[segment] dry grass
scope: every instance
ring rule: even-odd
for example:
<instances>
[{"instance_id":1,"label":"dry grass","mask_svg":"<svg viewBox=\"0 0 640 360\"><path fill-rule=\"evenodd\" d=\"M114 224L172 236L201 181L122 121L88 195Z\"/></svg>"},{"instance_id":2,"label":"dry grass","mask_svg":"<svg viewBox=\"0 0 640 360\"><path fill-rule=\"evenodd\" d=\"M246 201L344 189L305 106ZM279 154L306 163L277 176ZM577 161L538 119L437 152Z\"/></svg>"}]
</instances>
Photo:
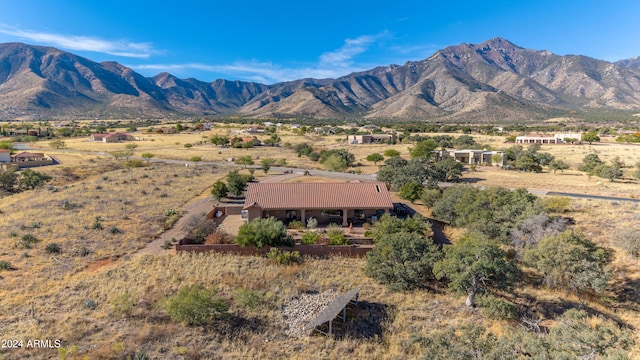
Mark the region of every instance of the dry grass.
<instances>
[{"instance_id":1,"label":"dry grass","mask_svg":"<svg viewBox=\"0 0 640 360\"><path fill-rule=\"evenodd\" d=\"M181 212L185 203L195 197L206 195L210 185L225 173L207 166L192 167L161 165L124 171L103 166L105 160L90 155L60 153L83 166L71 169L68 165L47 168L57 179L52 189L45 188L6 197L0 202L0 260L10 261L17 270L0 272L0 339L61 338L65 347L78 346L78 358L122 358L139 350L152 358L248 358L336 359L343 358L410 359L420 356L420 349L408 340L415 334L424 336L444 327L471 321L481 324L498 336L507 330L506 323L487 319L479 312L465 308L464 299L438 291L392 292L363 275L364 260L335 257L330 259L307 259L304 264L281 268L264 258L223 255L135 255L136 251L164 229L164 210L174 208ZM573 200L567 216L575 218L578 228L599 244L614 247L616 276L609 301L586 300L587 308L640 329L640 264L615 247L613 235L638 223L638 205L590 200ZM287 301L302 293L333 289L343 291L362 285L361 307L348 310L349 335L333 340L319 335L298 339L287 338L284 334L286 327L280 310ZM217 288L220 296L232 303L231 318L211 328L191 328L171 322L162 307L165 298L175 294L180 287L197 283ZM583 188L589 192L598 190L605 194L623 194L627 185L631 191L636 184L597 184L597 180L573 175L526 174L481 168L479 172L466 175L485 179L478 184L569 189ZM527 286L518 289L518 293L532 309L547 310L554 304L580 304L574 295ZM0 350L0 359L50 358L56 356L55 350L25 350ZM253 290L261 296L262 302L255 310L239 306L232 301L240 289ZM387 146L365 145L353 150L357 158L388 148L395 148L407 155L406 145ZM352 146L338 143L331 137L291 137L291 141L312 142L317 146ZM13 247L17 239L28 232L41 240L32 250ZM50 242L60 242L63 252L59 255L48 255L43 247ZM306 161L280 148L273 148L290 161ZM635 333L636 345L632 356L640 357L640 334ZM91 228L97 215L102 217L103 230ZM461 229L444 229L448 236L455 238L461 234ZM326 181L312 176L295 178L290 181ZM136 151L154 153L145 140ZM242 150L263 157L265 148ZM333 322L339 334L345 329L339 319ZM79 206L64 211L64 200ZM166 154L192 150L175 147ZM127 310L123 316L114 310L116 305ZM428 215L430 210L414 205L420 213ZM114 226L124 232L112 234L107 230ZM88 299L96 303L95 309L85 306ZM85 256L80 255L85 246L90 252ZM254 173L263 179L262 170Z\"/></svg>"}]
</instances>

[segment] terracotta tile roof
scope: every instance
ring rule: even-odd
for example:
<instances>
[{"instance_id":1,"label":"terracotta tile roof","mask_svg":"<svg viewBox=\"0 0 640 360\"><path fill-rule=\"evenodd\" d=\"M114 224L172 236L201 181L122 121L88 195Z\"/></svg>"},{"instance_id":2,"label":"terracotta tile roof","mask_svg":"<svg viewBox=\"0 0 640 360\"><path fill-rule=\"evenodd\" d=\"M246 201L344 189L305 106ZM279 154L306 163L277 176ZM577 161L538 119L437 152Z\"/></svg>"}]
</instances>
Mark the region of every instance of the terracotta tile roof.
<instances>
[{"instance_id":1,"label":"terracotta tile roof","mask_svg":"<svg viewBox=\"0 0 640 360\"><path fill-rule=\"evenodd\" d=\"M0 152L10 152L10 150L4 149L0 149Z\"/></svg>"},{"instance_id":2,"label":"terracotta tile roof","mask_svg":"<svg viewBox=\"0 0 640 360\"><path fill-rule=\"evenodd\" d=\"M248 186L244 209L254 206L264 209L279 209L284 210L303 209L389 209L394 207L392 201L385 184L381 182L370 182L366 183L252 183Z\"/></svg>"},{"instance_id":3,"label":"terracotta tile roof","mask_svg":"<svg viewBox=\"0 0 640 360\"><path fill-rule=\"evenodd\" d=\"M12 157L17 158L37 157L43 157L44 155L44 153L34 153L26 152L22 152L14 155L12 155Z\"/></svg>"}]
</instances>

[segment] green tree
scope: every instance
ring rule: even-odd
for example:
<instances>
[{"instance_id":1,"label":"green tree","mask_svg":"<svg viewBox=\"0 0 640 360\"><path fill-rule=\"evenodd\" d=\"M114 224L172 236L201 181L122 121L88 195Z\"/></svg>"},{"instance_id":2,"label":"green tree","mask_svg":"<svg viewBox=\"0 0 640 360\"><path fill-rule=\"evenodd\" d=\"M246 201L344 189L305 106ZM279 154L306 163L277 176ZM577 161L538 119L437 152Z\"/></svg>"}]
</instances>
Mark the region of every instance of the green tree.
<instances>
[{"instance_id":1,"label":"green tree","mask_svg":"<svg viewBox=\"0 0 640 360\"><path fill-rule=\"evenodd\" d=\"M583 158L583 162L582 164L578 169L581 171L585 172L590 175L596 175L595 169L600 166L604 164L597 154L588 154Z\"/></svg>"},{"instance_id":2,"label":"green tree","mask_svg":"<svg viewBox=\"0 0 640 360\"><path fill-rule=\"evenodd\" d=\"M226 184L222 181L218 180L213 186L211 193L215 200L218 201L223 198L227 196L229 190Z\"/></svg>"},{"instance_id":3,"label":"green tree","mask_svg":"<svg viewBox=\"0 0 640 360\"><path fill-rule=\"evenodd\" d=\"M429 282L435 280L432 271L434 264L442 258L442 253L437 245L430 239L417 234L403 231L386 236L377 241L375 247L366 256L367 263L364 272L370 277L386 285L393 290L406 290L416 288L425 288Z\"/></svg>"},{"instance_id":4,"label":"green tree","mask_svg":"<svg viewBox=\"0 0 640 360\"><path fill-rule=\"evenodd\" d=\"M333 171L344 171L347 167L348 166L347 162L344 158L337 154L331 154L323 161L322 162L323 164L328 170Z\"/></svg>"},{"instance_id":5,"label":"green tree","mask_svg":"<svg viewBox=\"0 0 640 360\"><path fill-rule=\"evenodd\" d=\"M260 249L266 245L274 246L285 245L292 245L290 240L287 237L287 233L286 226L280 221L273 217L266 218L268 219L256 218L241 225L235 240L240 246L255 246Z\"/></svg>"},{"instance_id":6,"label":"green tree","mask_svg":"<svg viewBox=\"0 0 640 360\"><path fill-rule=\"evenodd\" d=\"M544 276L546 285L552 288L561 288L580 292L591 290L598 292L604 291L610 278L610 273L604 268L611 261L611 251L598 246L576 230L567 230L558 235L546 237L539 242L537 246L525 251L524 260L526 264L539 270Z\"/></svg>"},{"instance_id":7,"label":"green tree","mask_svg":"<svg viewBox=\"0 0 640 360\"><path fill-rule=\"evenodd\" d=\"M203 161L201 160L203 159L199 156L194 156L190 158L190 161L195 163Z\"/></svg>"},{"instance_id":8,"label":"green tree","mask_svg":"<svg viewBox=\"0 0 640 360\"><path fill-rule=\"evenodd\" d=\"M263 158L265 159L261 159L261 167L265 174L267 174L271 167L277 163L277 160L273 158Z\"/></svg>"},{"instance_id":9,"label":"green tree","mask_svg":"<svg viewBox=\"0 0 640 360\"><path fill-rule=\"evenodd\" d=\"M226 136L224 136L214 135L210 140L212 144L219 146L224 146L228 145L230 141L228 137Z\"/></svg>"},{"instance_id":10,"label":"green tree","mask_svg":"<svg viewBox=\"0 0 640 360\"><path fill-rule=\"evenodd\" d=\"M420 141L416 143L415 147L410 148L409 150L411 158L418 158L429 159L433 156L433 152L439 145L432 139L427 139L429 140Z\"/></svg>"},{"instance_id":11,"label":"green tree","mask_svg":"<svg viewBox=\"0 0 640 360\"><path fill-rule=\"evenodd\" d=\"M437 182L431 163L421 158L412 159L408 161L399 157L392 157L384 161L384 165L379 168L377 175L377 179L387 184L392 190L399 190L405 184L412 181L421 184L425 184L431 187L437 187Z\"/></svg>"},{"instance_id":12,"label":"green tree","mask_svg":"<svg viewBox=\"0 0 640 360\"><path fill-rule=\"evenodd\" d=\"M374 224L370 231L371 235L376 243L382 240L389 235L401 232L415 233L425 238L433 235L430 223L425 218L418 214L414 215L415 216L403 219L387 214L383 214Z\"/></svg>"},{"instance_id":13,"label":"green tree","mask_svg":"<svg viewBox=\"0 0 640 360\"><path fill-rule=\"evenodd\" d=\"M473 306L475 295L480 291L487 292L488 285L504 288L510 286L519 276L519 270L514 262L507 257L507 253L501 249L498 243L478 233L468 233L455 244L444 248L444 258L435 264L433 271L437 279L448 279L450 288L456 293L467 293L466 306Z\"/></svg>"},{"instance_id":14,"label":"green tree","mask_svg":"<svg viewBox=\"0 0 640 360\"><path fill-rule=\"evenodd\" d=\"M422 185L414 181L411 181L406 183L400 188L399 195L402 199L408 200L412 203L420 197L424 188Z\"/></svg>"},{"instance_id":15,"label":"green tree","mask_svg":"<svg viewBox=\"0 0 640 360\"><path fill-rule=\"evenodd\" d=\"M42 173L29 169L23 171L20 178L19 183L22 188L29 189L35 189L35 188L43 185L52 179L52 177L46 174Z\"/></svg>"},{"instance_id":16,"label":"green tree","mask_svg":"<svg viewBox=\"0 0 640 360\"><path fill-rule=\"evenodd\" d=\"M594 168L593 171L598 177L607 179L612 182L616 179L622 177L623 173L621 169L615 165L609 165L601 164Z\"/></svg>"},{"instance_id":17,"label":"green tree","mask_svg":"<svg viewBox=\"0 0 640 360\"><path fill-rule=\"evenodd\" d=\"M175 126L175 128L177 132L181 132L183 129L183 125L181 123L177 123Z\"/></svg>"},{"instance_id":18,"label":"green tree","mask_svg":"<svg viewBox=\"0 0 640 360\"><path fill-rule=\"evenodd\" d=\"M469 135L462 135L460 136L454 140L454 145L458 148L467 148L476 144L476 143L473 137Z\"/></svg>"},{"instance_id":19,"label":"green tree","mask_svg":"<svg viewBox=\"0 0 640 360\"><path fill-rule=\"evenodd\" d=\"M16 185L18 180L18 173L14 169L10 169L4 170L0 169L0 188L6 191L10 192L14 191Z\"/></svg>"},{"instance_id":20,"label":"green tree","mask_svg":"<svg viewBox=\"0 0 640 360\"><path fill-rule=\"evenodd\" d=\"M51 148L58 149L66 148L66 144L64 140L60 139L56 139L49 142L49 145Z\"/></svg>"},{"instance_id":21,"label":"green tree","mask_svg":"<svg viewBox=\"0 0 640 360\"><path fill-rule=\"evenodd\" d=\"M247 165L253 165L255 164L251 157L252 156L241 156L235 160L235 164L242 165L244 165L244 168L247 168Z\"/></svg>"},{"instance_id":22,"label":"green tree","mask_svg":"<svg viewBox=\"0 0 640 360\"><path fill-rule=\"evenodd\" d=\"M383 155L388 158L397 156L401 155L399 154L401 153L394 149L388 149L384 151Z\"/></svg>"},{"instance_id":23,"label":"green tree","mask_svg":"<svg viewBox=\"0 0 640 360\"><path fill-rule=\"evenodd\" d=\"M150 159L154 157L154 154L147 152L140 155L146 160L147 164L149 164Z\"/></svg>"},{"instance_id":24,"label":"green tree","mask_svg":"<svg viewBox=\"0 0 640 360\"><path fill-rule=\"evenodd\" d=\"M569 166L564 161L560 160L553 160L553 161L549 163L549 168L553 171L554 175L559 169L562 173L565 170L569 169Z\"/></svg>"},{"instance_id":25,"label":"green tree","mask_svg":"<svg viewBox=\"0 0 640 360\"><path fill-rule=\"evenodd\" d=\"M166 304L166 311L173 320L179 322L192 326L200 326L209 324L215 320L224 319L227 315L229 305L222 299L214 297L217 293L215 289L207 289L200 285L182 287L176 295L168 298Z\"/></svg>"},{"instance_id":26,"label":"green tree","mask_svg":"<svg viewBox=\"0 0 640 360\"><path fill-rule=\"evenodd\" d=\"M128 150L133 150L137 148L138 146L137 144L133 143L129 143L125 145L125 148Z\"/></svg>"},{"instance_id":27,"label":"green tree","mask_svg":"<svg viewBox=\"0 0 640 360\"><path fill-rule=\"evenodd\" d=\"M384 160L384 156L378 153L374 153L369 155L366 158L367 161L374 162L374 165L377 166L377 162Z\"/></svg>"},{"instance_id":28,"label":"green tree","mask_svg":"<svg viewBox=\"0 0 640 360\"><path fill-rule=\"evenodd\" d=\"M597 131L588 131L582 133L582 141L588 142L590 145L594 142L599 142L600 140Z\"/></svg>"},{"instance_id":29,"label":"green tree","mask_svg":"<svg viewBox=\"0 0 640 360\"><path fill-rule=\"evenodd\" d=\"M239 196L243 193L246 188L247 184L247 179L243 176L239 174L238 170L232 170L226 175L228 187L230 193L235 196Z\"/></svg>"},{"instance_id":30,"label":"green tree","mask_svg":"<svg viewBox=\"0 0 640 360\"><path fill-rule=\"evenodd\" d=\"M452 158L448 158L437 162L433 164L433 170L434 176L438 181L442 181L451 182L459 180L462 175L464 169L464 165L460 162L456 161Z\"/></svg>"}]
</instances>

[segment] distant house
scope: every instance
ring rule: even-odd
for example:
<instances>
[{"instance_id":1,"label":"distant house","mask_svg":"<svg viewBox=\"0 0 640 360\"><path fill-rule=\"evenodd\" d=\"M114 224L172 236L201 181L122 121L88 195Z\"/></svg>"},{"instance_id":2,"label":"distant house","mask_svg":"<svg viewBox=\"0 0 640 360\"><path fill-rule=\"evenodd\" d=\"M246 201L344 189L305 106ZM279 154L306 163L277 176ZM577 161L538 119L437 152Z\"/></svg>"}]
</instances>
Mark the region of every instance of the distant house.
<instances>
[{"instance_id":1,"label":"distant house","mask_svg":"<svg viewBox=\"0 0 640 360\"><path fill-rule=\"evenodd\" d=\"M374 134L370 135L348 135L348 142L352 144L367 144L371 143L390 142L396 140L396 136L392 134Z\"/></svg>"},{"instance_id":2,"label":"distant house","mask_svg":"<svg viewBox=\"0 0 640 360\"><path fill-rule=\"evenodd\" d=\"M18 166L20 168L24 168L40 166L52 165L54 160L47 156L43 153L22 152L17 154L11 155L11 162Z\"/></svg>"},{"instance_id":3,"label":"distant house","mask_svg":"<svg viewBox=\"0 0 640 360\"><path fill-rule=\"evenodd\" d=\"M448 158L452 158L456 161L466 164L473 165L491 165L502 166L506 164L507 160L507 156L501 151L473 150L451 150L443 149L441 150L434 151L436 161L446 160ZM493 156L498 155L500 156Z\"/></svg>"},{"instance_id":4,"label":"distant house","mask_svg":"<svg viewBox=\"0 0 640 360\"><path fill-rule=\"evenodd\" d=\"M575 142L581 142L582 138L582 133L558 133L560 134L548 135L534 134L530 134L522 136L516 136L516 144L556 144L565 143L565 139L576 139Z\"/></svg>"},{"instance_id":5,"label":"distant house","mask_svg":"<svg viewBox=\"0 0 640 360\"><path fill-rule=\"evenodd\" d=\"M254 134L267 132L263 126L251 126L253 127L248 127L246 130L247 133Z\"/></svg>"},{"instance_id":6,"label":"distant house","mask_svg":"<svg viewBox=\"0 0 640 360\"><path fill-rule=\"evenodd\" d=\"M258 218L274 217L287 223L295 220L304 222L311 217L317 219L320 224L336 223L345 226L355 223L373 222L384 213L389 212L393 209L393 203L385 184L381 182L370 182L368 183L252 183L248 185L245 203L243 209L243 217L248 221Z\"/></svg>"},{"instance_id":7,"label":"distant house","mask_svg":"<svg viewBox=\"0 0 640 360\"><path fill-rule=\"evenodd\" d=\"M102 142L107 143L111 143L125 141L131 141L135 140L135 137L127 133L108 133L104 134L92 134L90 137L90 141Z\"/></svg>"}]
</instances>

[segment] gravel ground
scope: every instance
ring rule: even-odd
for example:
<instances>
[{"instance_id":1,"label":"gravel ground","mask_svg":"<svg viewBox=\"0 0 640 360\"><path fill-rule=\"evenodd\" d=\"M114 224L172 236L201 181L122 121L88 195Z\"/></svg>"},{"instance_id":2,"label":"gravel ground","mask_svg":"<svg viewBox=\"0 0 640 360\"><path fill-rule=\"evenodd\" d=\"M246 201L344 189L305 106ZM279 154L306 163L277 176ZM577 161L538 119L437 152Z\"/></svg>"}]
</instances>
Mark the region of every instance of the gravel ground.
<instances>
[{"instance_id":1,"label":"gravel ground","mask_svg":"<svg viewBox=\"0 0 640 360\"><path fill-rule=\"evenodd\" d=\"M304 327L312 320L329 304L340 294L334 290L330 290L317 294L302 294L298 297L293 299L283 307L283 315L285 322L288 326L287 335L294 337L303 337L308 335L309 331L304 332Z\"/></svg>"}]
</instances>

